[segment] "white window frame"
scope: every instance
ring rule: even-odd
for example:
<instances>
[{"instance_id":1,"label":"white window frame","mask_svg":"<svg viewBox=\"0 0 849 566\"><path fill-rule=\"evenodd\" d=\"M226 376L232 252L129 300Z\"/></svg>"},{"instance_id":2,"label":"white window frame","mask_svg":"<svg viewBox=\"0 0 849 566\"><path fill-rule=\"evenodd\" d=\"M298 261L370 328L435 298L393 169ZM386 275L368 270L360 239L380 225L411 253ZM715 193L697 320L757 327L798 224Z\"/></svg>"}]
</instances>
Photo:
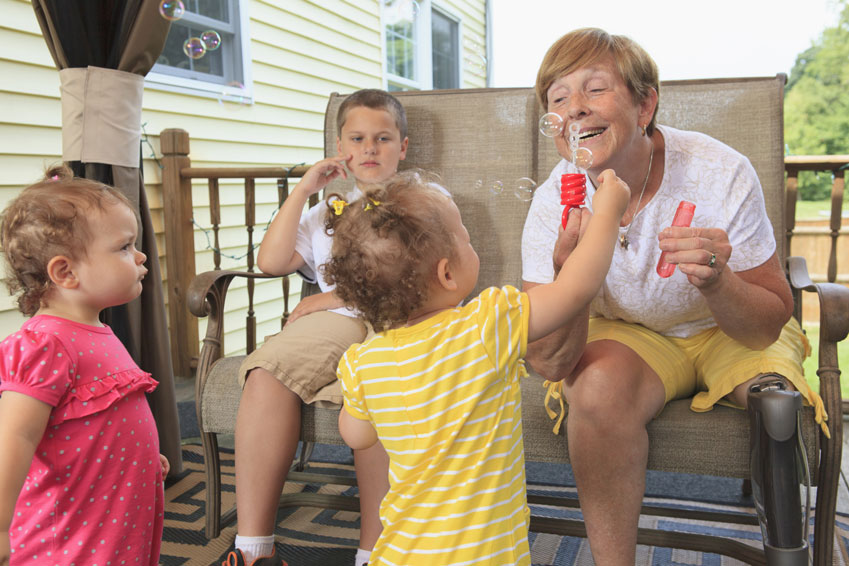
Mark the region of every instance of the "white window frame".
<instances>
[{"instance_id":1,"label":"white window frame","mask_svg":"<svg viewBox=\"0 0 849 566\"><path fill-rule=\"evenodd\" d=\"M153 89L212 98L216 98L223 101L235 101L249 104L253 102L253 92L252 69L250 51L250 38L248 4L250 0L238 0L238 37L241 49L242 86L220 83L207 80L199 73L197 77L190 77L180 76L159 71L163 66L155 65L145 78L145 86Z\"/></svg>"},{"instance_id":2,"label":"white window frame","mask_svg":"<svg viewBox=\"0 0 849 566\"><path fill-rule=\"evenodd\" d=\"M388 71L386 59L386 24L384 16L385 5L381 0L381 44L383 79L383 88L388 90L390 84L411 90L431 90L433 86L432 43L432 22L431 15L433 10L437 10L443 16L457 23L458 27L458 54L459 84L462 89L464 72L463 41L463 33L462 18L437 2L430 0L418 0L419 11L414 21L416 42L414 55L416 68L419 72L418 80L414 80L392 74Z\"/></svg>"}]
</instances>

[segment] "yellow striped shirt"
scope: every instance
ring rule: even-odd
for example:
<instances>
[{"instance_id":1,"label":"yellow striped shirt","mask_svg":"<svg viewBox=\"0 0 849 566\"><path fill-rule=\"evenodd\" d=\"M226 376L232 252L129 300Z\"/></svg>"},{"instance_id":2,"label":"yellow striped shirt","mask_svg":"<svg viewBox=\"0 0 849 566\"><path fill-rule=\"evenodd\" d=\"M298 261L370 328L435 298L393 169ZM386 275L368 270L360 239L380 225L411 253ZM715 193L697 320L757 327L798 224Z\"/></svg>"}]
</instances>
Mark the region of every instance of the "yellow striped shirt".
<instances>
[{"instance_id":1,"label":"yellow striped shirt","mask_svg":"<svg viewBox=\"0 0 849 566\"><path fill-rule=\"evenodd\" d=\"M369 560L371 565L403 566L531 564L527 538L529 515L527 504L521 414L520 363L526 352L529 309L527 295L510 286L488 289L465 306L440 313L416 325L379 333L365 343L352 346L341 359L338 372L342 385L346 410L355 418L371 421L390 458L390 490L381 505L380 516L384 529Z\"/></svg>"}]
</instances>

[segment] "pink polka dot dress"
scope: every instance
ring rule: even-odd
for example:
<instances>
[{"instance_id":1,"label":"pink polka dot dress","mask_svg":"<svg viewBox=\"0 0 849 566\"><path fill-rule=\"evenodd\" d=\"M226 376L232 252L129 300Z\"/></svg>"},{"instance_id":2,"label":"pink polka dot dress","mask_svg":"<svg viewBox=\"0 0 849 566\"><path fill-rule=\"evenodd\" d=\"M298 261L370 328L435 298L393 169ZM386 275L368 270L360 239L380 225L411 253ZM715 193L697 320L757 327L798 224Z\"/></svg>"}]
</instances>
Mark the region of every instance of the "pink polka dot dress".
<instances>
[{"instance_id":1,"label":"pink polka dot dress","mask_svg":"<svg viewBox=\"0 0 849 566\"><path fill-rule=\"evenodd\" d=\"M12 566L87 566L134 565L153 566L158 564L163 524L164 495L156 427L144 393L154 390L158 383L138 367L109 327L94 327L47 315L34 316L19 329L0 344L0 391L17 391L53 406L45 434L38 446L16 506L10 532Z\"/></svg>"}]
</instances>

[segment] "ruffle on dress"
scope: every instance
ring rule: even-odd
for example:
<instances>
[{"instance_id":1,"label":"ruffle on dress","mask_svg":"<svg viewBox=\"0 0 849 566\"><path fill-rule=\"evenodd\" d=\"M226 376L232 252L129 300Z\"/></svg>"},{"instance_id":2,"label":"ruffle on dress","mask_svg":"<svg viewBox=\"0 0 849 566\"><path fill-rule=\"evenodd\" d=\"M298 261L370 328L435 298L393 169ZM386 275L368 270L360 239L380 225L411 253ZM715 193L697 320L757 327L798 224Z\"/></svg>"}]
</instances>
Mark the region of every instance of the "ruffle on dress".
<instances>
[{"instance_id":1,"label":"ruffle on dress","mask_svg":"<svg viewBox=\"0 0 849 566\"><path fill-rule=\"evenodd\" d=\"M60 424L68 420L85 417L107 409L133 392L140 391L147 393L151 392L157 387L158 383L150 374L138 368L131 368L84 383L79 383L70 388L62 400L53 410L49 422L51 426Z\"/></svg>"}]
</instances>

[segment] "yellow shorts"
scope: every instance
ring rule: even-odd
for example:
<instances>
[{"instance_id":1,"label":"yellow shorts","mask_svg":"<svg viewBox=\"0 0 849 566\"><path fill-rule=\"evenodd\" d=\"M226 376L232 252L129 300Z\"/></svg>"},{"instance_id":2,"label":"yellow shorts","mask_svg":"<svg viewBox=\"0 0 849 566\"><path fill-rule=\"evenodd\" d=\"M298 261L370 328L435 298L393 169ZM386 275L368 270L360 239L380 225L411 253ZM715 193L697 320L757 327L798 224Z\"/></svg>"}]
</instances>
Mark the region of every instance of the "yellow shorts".
<instances>
[{"instance_id":1,"label":"yellow shorts","mask_svg":"<svg viewBox=\"0 0 849 566\"><path fill-rule=\"evenodd\" d=\"M804 376L802 361L810 352L810 347L797 321L792 317L784 327L777 341L765 349L760 351L747 348L715 327L686 338L666 337L637 324L595 317L589 320L588 343L599 340L614 340L627 346L640 356L659 376L665 388L667 402L692 396L691 409L698 412L710 411L717 402L734 406L725 397L737 386L762 373L778 373L786 377L804 397L807 402L816 408L817 422L821 424L826 417L822 400L809 386Z\"/></svg>"}]
</instances>

